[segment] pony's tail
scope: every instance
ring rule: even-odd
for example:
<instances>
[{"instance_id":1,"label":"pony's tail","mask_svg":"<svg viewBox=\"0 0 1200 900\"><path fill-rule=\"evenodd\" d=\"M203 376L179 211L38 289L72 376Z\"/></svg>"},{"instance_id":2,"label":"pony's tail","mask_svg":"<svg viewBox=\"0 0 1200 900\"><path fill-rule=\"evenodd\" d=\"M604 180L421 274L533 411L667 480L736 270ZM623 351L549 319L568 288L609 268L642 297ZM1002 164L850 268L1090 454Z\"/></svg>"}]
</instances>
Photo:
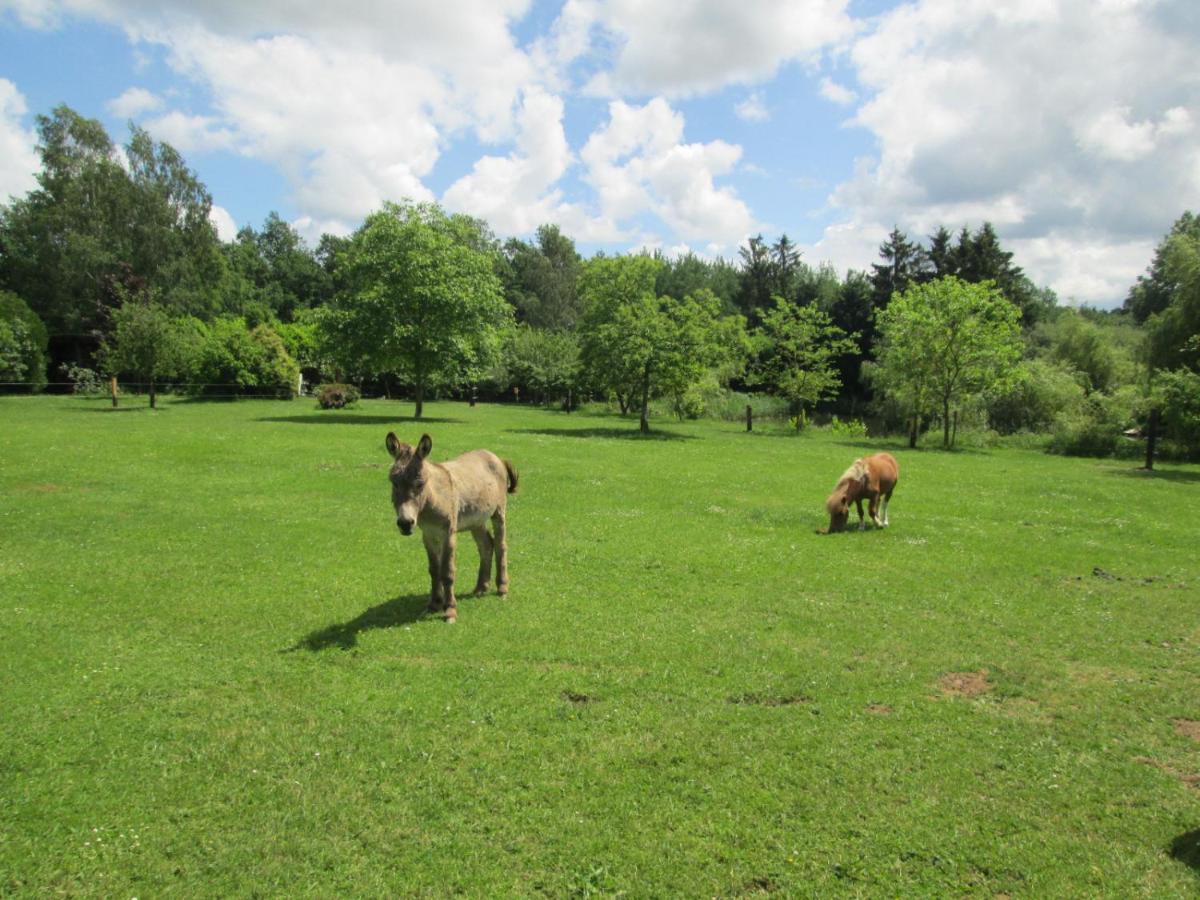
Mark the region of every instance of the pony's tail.
<instances>
[{"instance_id":1,"label":"pony's tail","mask_svg":"<svg viewBox=\"0 0 1200 900\"><path fill-rule=\"evenodd\" d=\"M507 479L507 493L516 493L518 485L518 473L508 460L502 460L506 471Z\"/></svg>"}]
</instances>

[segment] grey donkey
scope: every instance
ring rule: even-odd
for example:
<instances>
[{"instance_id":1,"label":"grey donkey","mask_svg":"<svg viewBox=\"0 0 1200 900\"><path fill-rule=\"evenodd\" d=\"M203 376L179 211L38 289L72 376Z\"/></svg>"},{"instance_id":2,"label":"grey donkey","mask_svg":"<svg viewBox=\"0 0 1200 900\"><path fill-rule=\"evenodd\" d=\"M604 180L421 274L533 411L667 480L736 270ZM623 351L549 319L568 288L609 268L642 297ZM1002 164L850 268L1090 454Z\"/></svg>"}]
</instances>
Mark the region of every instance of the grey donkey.
<instances>
[{"instance_id":1,"label":"grey donkey","mask_svg":"<svg viewBox=\"0 0 1200 900\"><path fill-rule=\"evenodd\" d=\"M394 460L389 473L397 526L403 535L412 535L414 525L420 527L428 558L431 589L429 612L443 611L447 622L456 622L457 606L454 588L457 532L470 530L479 549L480 565L474 593L477 597L487 592L495 552L497 593L508 594L506 523L507 494L517 490L518 476L511 463L486 450L474 450L441 464L427 460L433 444L429 434L423 434L415 448L401 441L390 431L384 444ZM491 535L486 528L489 518L494 528Z\"/></svg>"}]
</instances>

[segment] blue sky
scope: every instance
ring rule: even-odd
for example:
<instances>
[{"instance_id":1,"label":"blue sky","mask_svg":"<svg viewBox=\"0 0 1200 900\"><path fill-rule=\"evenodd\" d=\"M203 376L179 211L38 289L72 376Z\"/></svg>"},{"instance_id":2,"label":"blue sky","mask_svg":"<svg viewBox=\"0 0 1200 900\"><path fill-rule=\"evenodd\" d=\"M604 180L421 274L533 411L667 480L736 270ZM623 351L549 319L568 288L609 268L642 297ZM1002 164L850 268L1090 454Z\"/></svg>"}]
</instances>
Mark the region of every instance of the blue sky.
<instances>
[{"instance_id":1,"label":"blue sky","mask_svg":"<svg viewBox=\"0 0 1200 900\"><path fill-rule=\"evenodd\" d=\"M386 199L427 199L487 219L499 236L527 236L542 222L556 222L586 253L650 247L732 257L749 234L790 235L810 263L864 269L894 224L915 237L990 221L1036 283L1055 289L1064 303L1117 306L1178 214L1200 208L1200 5L1191 0L742 0L679 0L671 4L633 0L467 0L328 3L224 0L0 0L0 199L33 187L35 118L61 102L103 122L120 143L131 119L178 148L210 189L221 235L277 211L311 241L325 231L346 233Z\"/></svg>"}]
</instances>

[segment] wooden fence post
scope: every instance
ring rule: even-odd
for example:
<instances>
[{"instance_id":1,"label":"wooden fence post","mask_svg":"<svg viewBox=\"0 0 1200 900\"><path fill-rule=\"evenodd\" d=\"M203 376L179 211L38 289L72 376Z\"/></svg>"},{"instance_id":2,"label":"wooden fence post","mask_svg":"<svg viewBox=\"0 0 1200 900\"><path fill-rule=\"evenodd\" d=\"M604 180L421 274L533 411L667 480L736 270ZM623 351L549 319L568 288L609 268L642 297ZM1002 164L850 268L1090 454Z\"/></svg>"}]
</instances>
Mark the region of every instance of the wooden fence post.
<instances>
[{"instance_id":1,"label":"wooden fence post","mask_svg":"<svg viewBox=\"0 0 1200 900\"><path fill-rule=\"evenodd\" d=\"M1146 454L1144 468L1147 470L1153 470L1154 456L1156 447L1157 435L1159 425L1160 413L1159 408L1155 407L1150 410L1147 435Z\"/></svg>"},{"instance_id":2,"label":"wooden fence post","mask_svg":"<svg viewBox=\"0 0 1200 900\"><path fill-rule=\"evenodd\" d=\"M116 376L112 376L110 380L110 389L113 409L118 407L118 399L117 380Z\"/></svg>"},{"instance_id":3,"label":"wooden fence post","mask_svg":"<svg viewBox=\"0 0 1200 900\"><path fill-rule=\"evenodd\" d=\"M752 432L752 406L748 403L746 406L746 432Z\"/></svg>"}]
</instances>

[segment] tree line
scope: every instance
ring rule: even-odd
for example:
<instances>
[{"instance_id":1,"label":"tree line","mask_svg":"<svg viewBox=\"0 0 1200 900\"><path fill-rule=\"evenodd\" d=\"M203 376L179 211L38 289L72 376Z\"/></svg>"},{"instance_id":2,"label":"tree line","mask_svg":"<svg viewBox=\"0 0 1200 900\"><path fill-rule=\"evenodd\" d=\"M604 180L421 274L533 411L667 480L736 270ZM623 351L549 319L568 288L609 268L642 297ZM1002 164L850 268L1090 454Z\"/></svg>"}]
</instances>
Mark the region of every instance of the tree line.
<instances>
[{"instance_id":1,"label":"tree line","mask_svg":"<svg viewBox=\"0 0 1200 900\"><path fill-rule=\"evenodd\" d=\"M49 369L98 370L146 383L151 400L164 381L202 390L289 394L299 380L350 382L413 399L418 417L432 394L481 394L572 407L584 399L607 399L647 430L654 411L694 417L762 402L802 429L816 411L871 419L916 441L939 425L943 446L954 444L958 425L997 432L1050 432L1055 450L1100 453L1120 450L1120 433L1159 408L1173 445L1192 453L1200 443L1200 219L1187 212L1176 222L1118 312L1066 308L1026 276L989 223L956 232L941 227L922 242L894 228L867 269L839 274L827 265L810 266L789 238L751 237L732 260L650 253L581 257L571 238L547 223L530 240L497 238L485 222L428 204L386 203L349 236L324 235L313 249L276 213L222 243L209 220L213 198L179 153L134 125L120 148L99 124L62 105L37 120L41 166L35 189L0 208L0 381L45 384Z\"/></svg>"}]
</instances>

